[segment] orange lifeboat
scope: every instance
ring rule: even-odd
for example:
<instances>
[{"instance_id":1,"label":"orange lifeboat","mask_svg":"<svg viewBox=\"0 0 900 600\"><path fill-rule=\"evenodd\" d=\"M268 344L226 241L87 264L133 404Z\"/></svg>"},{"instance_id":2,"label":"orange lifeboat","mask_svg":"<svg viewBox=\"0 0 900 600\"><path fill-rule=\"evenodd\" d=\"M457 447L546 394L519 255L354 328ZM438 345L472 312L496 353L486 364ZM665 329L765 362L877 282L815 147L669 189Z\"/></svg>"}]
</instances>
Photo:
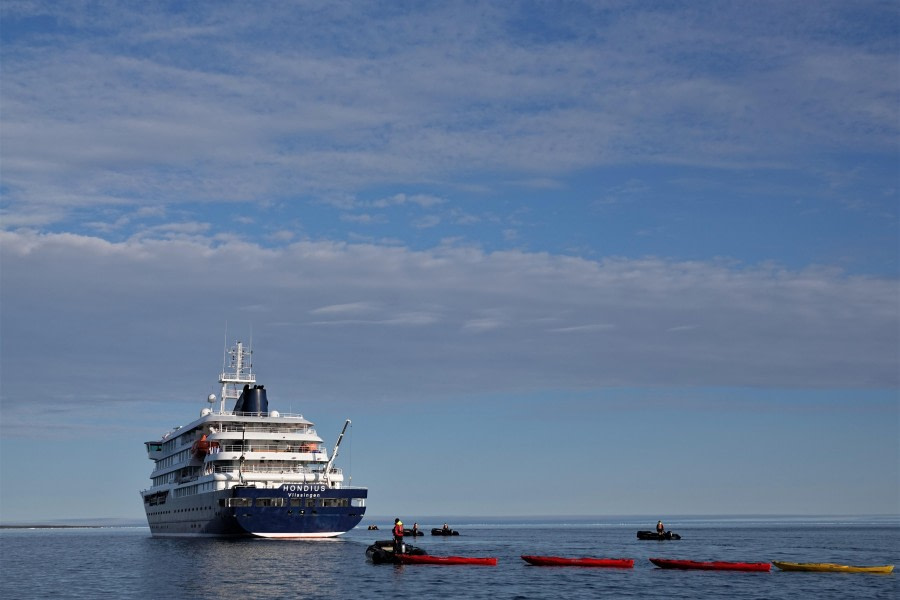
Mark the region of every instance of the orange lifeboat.
<instances>
[{"instance_id":1,"label":"orange lifeboat","mask_svg":"<svg viewBox=\"0 0 900 600\"><path fill-rule=\"evenodd\" d=\"M210 448L214 442L207 441L207 437L204 433L200 440L195 441L192 447L192 456L202 461L208 453L209 455Z\"/></svg>"}]
</instances>

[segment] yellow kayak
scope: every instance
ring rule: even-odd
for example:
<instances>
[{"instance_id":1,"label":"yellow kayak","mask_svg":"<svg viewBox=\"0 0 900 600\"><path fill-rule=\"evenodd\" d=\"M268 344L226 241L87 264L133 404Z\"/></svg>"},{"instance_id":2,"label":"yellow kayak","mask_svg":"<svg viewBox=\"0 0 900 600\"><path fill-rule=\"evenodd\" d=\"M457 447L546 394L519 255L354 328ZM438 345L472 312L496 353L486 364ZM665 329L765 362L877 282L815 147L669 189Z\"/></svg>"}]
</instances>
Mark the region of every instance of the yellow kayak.
<instances>
[{"instance_id":1,"label":"yellow kayak","mask_svg":"<svg viewBox=\"0 0 900 600\"><path fill-rule=\"evenodd\" d=\"M798 563L790 562L772 561L775 566L782 570L789 571L841 572L848 573L891 573L895 565L873 566L857 566L843 565L832 563Z\"/></svg>"}]
</instances>

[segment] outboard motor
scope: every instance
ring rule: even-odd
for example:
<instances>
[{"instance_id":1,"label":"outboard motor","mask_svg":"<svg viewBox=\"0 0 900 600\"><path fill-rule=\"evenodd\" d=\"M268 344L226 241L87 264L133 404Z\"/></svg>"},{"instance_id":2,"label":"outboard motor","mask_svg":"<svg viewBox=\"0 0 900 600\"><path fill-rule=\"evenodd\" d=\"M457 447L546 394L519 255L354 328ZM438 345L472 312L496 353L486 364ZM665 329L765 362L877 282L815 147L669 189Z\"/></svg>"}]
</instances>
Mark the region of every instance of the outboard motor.
<instances>
[{"instance_id":1,"label":"outboard motor","mask_svg":"<svg viewBox=\"0 0 900 600\"><path fill-rule=\"evenodd\" d=\"M240 397L237 401L234 408L234 413L243 413L268 414L268 404L266 391L263 385L256 385L251 388L249 385L245 385Z\"/></svg>"}]
</instances>

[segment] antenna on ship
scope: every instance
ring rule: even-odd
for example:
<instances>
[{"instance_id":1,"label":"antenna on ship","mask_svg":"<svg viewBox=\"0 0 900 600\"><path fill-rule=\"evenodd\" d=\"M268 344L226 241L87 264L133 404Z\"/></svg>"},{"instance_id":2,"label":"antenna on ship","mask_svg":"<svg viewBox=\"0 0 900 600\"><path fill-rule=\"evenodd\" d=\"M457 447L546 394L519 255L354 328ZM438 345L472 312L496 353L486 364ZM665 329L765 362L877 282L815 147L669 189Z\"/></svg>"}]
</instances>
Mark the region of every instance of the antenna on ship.
<instances>
[{"instance_id":1,"label":"antenna on ship","mask_svg":"<svg viewBox=\"0 0 900 600\"><path fill-rule=\"evenodd\" d=\"M256 379L252 371L252 351L249 347L245 348L240 340L230 350L226 350L223 369L218 382L222 385L220 411L224 413L227 400L238 400L241 396L242 388L246 385L255 385Z\"/></svg>"}]
</instances>

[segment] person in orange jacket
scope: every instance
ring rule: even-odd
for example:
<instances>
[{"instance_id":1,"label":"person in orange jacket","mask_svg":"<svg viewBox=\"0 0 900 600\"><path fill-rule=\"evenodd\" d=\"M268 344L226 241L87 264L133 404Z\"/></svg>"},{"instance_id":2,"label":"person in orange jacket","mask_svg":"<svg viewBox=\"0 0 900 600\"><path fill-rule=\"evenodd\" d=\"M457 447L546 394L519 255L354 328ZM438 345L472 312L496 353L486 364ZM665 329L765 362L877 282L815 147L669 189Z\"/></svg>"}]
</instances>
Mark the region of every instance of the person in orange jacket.
<instances>
[{"instance_id":1,"label":"person in orange jacket","mask_svg":"<svg viewBox=\"0 0 900 600\"><path fill-rule=\"evenodd\" d=\"M395 523L393 528L393 532L394 550L396 554L401 554L403 547L403 537L404 533L402 520L401 522L399 518L395 518Z\"/></svg>"}]
</instances>

